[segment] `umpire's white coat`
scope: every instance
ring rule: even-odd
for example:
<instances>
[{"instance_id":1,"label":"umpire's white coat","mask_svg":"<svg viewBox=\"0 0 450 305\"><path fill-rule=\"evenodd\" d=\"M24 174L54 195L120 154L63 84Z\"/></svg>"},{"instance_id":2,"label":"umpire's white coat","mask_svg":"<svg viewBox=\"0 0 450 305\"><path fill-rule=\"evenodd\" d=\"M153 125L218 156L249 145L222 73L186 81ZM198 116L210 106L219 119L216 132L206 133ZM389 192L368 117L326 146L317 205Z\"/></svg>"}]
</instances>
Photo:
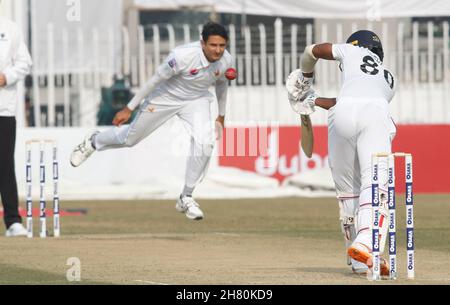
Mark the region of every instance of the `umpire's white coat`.
<instances>
[{"instance_id":1,"label":"umpire's white coat","mask_svg":"<svg viewBox=\"0 0 450 305\"><path fill-rule=\"evenodd\" d=\"M4 87L0 88L0 116L7 116L11 117L16 115L17 99L16 86L17 82L23 79L28 74L29 74L32 63L30 55L27 48L22 39L22 36L20 30L14 22L0 18L0 73L5 74L7 85Z\"/></svg>"}]
</instances>

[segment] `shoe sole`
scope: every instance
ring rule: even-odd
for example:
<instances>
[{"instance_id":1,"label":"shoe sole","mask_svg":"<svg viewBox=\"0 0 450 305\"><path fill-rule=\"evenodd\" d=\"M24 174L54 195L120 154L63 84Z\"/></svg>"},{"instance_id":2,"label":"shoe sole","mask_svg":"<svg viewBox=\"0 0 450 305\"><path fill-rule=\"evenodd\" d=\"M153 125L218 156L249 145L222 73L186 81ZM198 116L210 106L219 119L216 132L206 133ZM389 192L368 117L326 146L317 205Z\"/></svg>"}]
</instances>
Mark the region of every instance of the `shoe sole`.
<instances>
[{"instance_id":1,"label":"shoe sole","mask_svg":"<svg viewBox=\"0 0 450 305\"><path fill-rule=\"evenodd\" d=\"M350 247L348 250L348 255L357 261L358 261L365 264L370 268L372 268L373 262L372 264L368 264L369 260L372 261L372 255L367 252L363 251L360 250L354 247ZM389 276L389 269L386 263L382 261L381 260L380 267L380 272L381 276Z\"/></svg>"},{"instance_id":2,"label":"shoe sole","mask_svg":"<svg viewBox=\"0 0 450 305\"><path fill-rule=\"evenodd\" d=\"M75 165L70 159L70 162L71 166L76 168L77 167L78 167L84 163L92 154L89 156L78 164L79 165Z\"/></svg>"},{"instance_id":3,"label":"shoe sole","mask_svg":"<svg viewBox=\"0 0 450 305\"><path fill-rule=\"evenodd\" d=\"M200 216L192 217L186 214L185 214L187 218L193 220L198 220L196 221L201 220L203 219L203 216Z\"/></svg>"},{"instance_id":4,"label":"shoe sole","mask_svg":"<svg viewBox=\"0 0 450 305\"><path fill-rule=\"evenodd\" d=\"M80 163L81 164L76 165L70 160L69 160L72 167L76 167L75 168L80 166L85 160Z\"/></svg>"},{"instance_id":5,"label":"shoe sole","mask_svg":"<svg viewBox=\"0 0 450 305\"><path fill-rule=\"evenodd\" d=\"M203 217L197 217L193 218L187 217L192 220L198 221L203 219Z\"/></svg>"},{"instance_id":6,"label":"shoe sole","mask_svg":"<svg viewBox=\"0 0 450 305\"><path fill-rule=\"evenodd\" d=\"M202 220L203 218L203 216L199 216L193 217L187 215L186 212L186 211L179 210L177 209L178 212L183 213L185 214L188 219L193 220Z\"/></svg>"}]
</instances>

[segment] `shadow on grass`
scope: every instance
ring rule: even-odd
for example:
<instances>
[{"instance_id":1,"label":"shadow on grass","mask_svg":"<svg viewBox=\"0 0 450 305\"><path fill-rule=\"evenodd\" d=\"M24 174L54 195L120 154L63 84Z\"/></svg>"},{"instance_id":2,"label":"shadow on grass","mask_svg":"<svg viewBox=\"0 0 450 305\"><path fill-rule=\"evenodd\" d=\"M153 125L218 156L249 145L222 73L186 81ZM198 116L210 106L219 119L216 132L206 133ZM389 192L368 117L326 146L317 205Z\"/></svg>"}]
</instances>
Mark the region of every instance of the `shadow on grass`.
<instances>
[{"instance_id":1,"label":"shadow on grass","mask_svg":"<svg viewBox=\"0 0 450 305\"><path fill-rule=\"evenodd\" d=\"M112 285L111 283L90 281L69 282L65 277L65 275L58 275L53 273L42 271L24 268L11 265L0 264L0 285Z\"/></svg>"}]
</instances>

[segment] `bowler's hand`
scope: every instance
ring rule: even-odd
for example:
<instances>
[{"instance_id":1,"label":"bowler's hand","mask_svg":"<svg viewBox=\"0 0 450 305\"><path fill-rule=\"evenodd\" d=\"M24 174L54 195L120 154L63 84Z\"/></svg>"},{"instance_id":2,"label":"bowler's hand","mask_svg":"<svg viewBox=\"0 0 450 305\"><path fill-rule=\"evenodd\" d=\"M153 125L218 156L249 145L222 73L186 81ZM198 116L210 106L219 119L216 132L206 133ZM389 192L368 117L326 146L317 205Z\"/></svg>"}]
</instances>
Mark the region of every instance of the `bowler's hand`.
<instances>
[{"instance_id":1,"label":"bowler's hand","mask_svg":"<svg viewBox=\"0 0 450 305\"><path fill-rule=\"evenodd\" d=\"M225 116L218 116L216 120L216 140L220 140L222 137L224 128L224 124Z\"/></svg>"},{"instance_id":2,"label":"bowler's hand","mask_svg":"<svg viewBox=\"0 0 450 305\"><path fill-rule=\"evenodd\" d=\"M125 123L129 120L132 114L132 110L130 110L126 105L122 110L117 113L116 114L114 118L112 123L116 126L120 126Z\"/></svg>"},{"instance_id":3,"label":"bowler's hand","mask_svg":"<svg viewBox=\"0 0 450 305\"><path fill-rule=\"evenodd\" d=\"M6 76L2 73L0 73L0 87L5 87L7 84Z\"/></svg>"}]
</instances>

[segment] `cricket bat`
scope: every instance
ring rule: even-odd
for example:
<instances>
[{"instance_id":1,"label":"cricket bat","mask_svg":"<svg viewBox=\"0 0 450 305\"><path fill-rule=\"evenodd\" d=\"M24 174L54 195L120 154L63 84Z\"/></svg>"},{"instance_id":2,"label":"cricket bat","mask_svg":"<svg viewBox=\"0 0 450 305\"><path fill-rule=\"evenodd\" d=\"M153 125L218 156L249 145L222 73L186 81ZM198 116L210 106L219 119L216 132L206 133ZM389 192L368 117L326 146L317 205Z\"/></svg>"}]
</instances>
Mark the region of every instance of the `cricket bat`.
<instances>
[{"instance_id":1,"label":"cricket bat","mask_svg":"<svg viewBox=\"0 0 450 305\"><path fill-rule=\"evenodd\" d=\"M314 142L314 138L312 125L311 120L309 115L301 115L301 145L302 149L307 157L310 158L312 157Z\"/></svg>"}]
</instances>

